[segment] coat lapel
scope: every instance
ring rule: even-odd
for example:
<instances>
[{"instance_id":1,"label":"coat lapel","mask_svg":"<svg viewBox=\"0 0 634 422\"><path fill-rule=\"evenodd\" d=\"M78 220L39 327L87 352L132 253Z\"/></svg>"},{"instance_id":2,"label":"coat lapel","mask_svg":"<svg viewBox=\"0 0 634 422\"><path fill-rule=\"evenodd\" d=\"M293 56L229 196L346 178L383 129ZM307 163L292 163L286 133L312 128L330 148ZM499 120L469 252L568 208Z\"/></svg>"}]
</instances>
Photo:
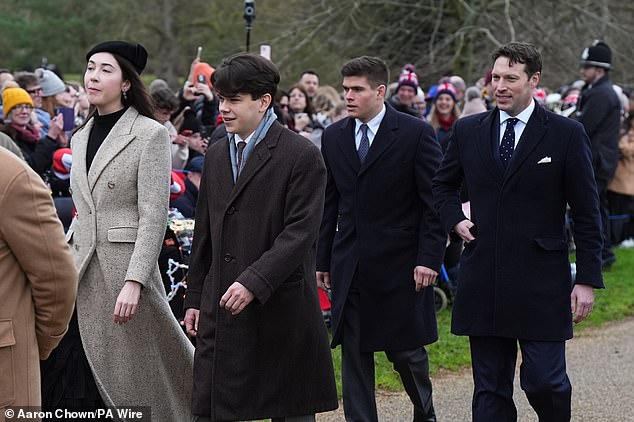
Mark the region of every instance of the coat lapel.
<instances>
[{"instance_id":1,"label":"coat lapel","mask_svg":"<svg viewBox=\"0 0 634 422\"><path fill-rule=\"evenodd\" d=\"M386 104L386 112L381 123L368 152L367 156L360 168L359 175L366 171L396 140L398 127L396 112L392 107Z\"/></svg>"},{"instance_id":2,"label":"coat lapel","mask_svg":"<svg viewBox=\"0 0 634 422\"><path fill-rule=\"evenodd\" d=\"M484 115L476 129L476 141L481 158L485 165L484 166L496 180L502 180L504 175L504 170L500 162L495 158L499 155L497 150L493 148L497 143L496 138L498 133L499 121L499 113L497 108Z\"/></svg>"},{"instance_id":3,"label":"coat lapel","mask_svg":"<svg viewBox=\"0 0 634 422\"><path fill-rule=\"evenodd\" d=\"M355 119L348 116L348 121L346 125L341 128L340 136L336 143L341 150L343 155L357 174L361 166L356 147L355 138Z\"/></svg>"},{"instance_id":4,"label":"coat lapel","mask_svg":"<svg viewBox=\"0 0 634 422\"><path fill-rule=\"evenodd\" d=\"M79 192L73 192L73 194L80 194L90 206L94 209L94 205L90 190L86 168L86 159L88 136L92 129L94 123L94 119L91 119L82 129L74 134L72 138L71 146L73 158L72 171L72 178L75 188Z\"/></svg>"},{"instance_id":5,"label":"coat lapel","mask_svg":"<svg viewBox=\"0 0 634 422\"><path fill-rule=\"evenodd\" d=\"M91 192L99 177L110 161L136 137L131 133L132 125L138 116L138 112L134 108L130 107L121 117L113 127L98 150L94 158L90 169L88 173L88 183Z\"/></svg>"},{"instance_id":6,"label":"coat lapel","mask_svg":"<svg viewBox=\"0 0 634 422\"><path fill-rule=\"evenodd\" d=\"M546 128L547 118L546 114L540 106L536 104L533 112L521 136L516 149L509 163L509 166L505 175L506 179L510 178L517 171L533 150L542 140L546 132Z\"/></svg>"},{"instance_id":7,"label":"coat lapel","mask_svg":"<svg viewBox=\"0 0 634 422\"><path fill-rule=\"evenodd\" d=\"M282 132L283 127L279 123L274 123L270 128L267 134L261 142L256 146L249 156L243 169L237 179L226 206L229 207L234 200L239 195L249 182L266 163L270 160L271 156L270 149L275 147ZM231 173L231 165L230 161L228 167ZM229 151L226 155L229 161ZM232 174L230 180L232 180Z\"/></svg>"}]
</instances>

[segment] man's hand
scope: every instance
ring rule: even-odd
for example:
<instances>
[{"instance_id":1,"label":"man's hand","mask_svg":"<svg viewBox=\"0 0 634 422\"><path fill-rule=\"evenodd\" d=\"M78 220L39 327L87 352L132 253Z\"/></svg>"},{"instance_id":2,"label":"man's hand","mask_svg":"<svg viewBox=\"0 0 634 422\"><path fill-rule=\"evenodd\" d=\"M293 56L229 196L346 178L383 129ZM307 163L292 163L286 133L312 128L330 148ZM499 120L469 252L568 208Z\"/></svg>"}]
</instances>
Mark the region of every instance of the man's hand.
<instances>
[{"instance_id":1,"label":"man's hand","mask_svg":"<svg viewBox=\"0 0 634 422\"><path fill-rule=\"evenodd\" d=\"M470 229L476 225L468 219L465 219L460 222L454 226L454 232L458 234L464 241L468 243L476 239L474 235L471 233Z\"/></svg>"},{"instance_id":2,"label":"man's hand","mask_svg":"<svg viewBox=\"0 0 634 422\"><path fill-rule=\"evenodd\" d=\"M317 283L317 287L322 289L325 290L330 288L331 287L330 278L329 272L323 272L317 271L316 274Z\"/></svg>"},{"instance_id":3,"label":"man's hand","mask_svg":"<svg viewBox=\"0 0 634 422\"><path fill-rule=\"evenodd\" d=\"M198 329L198 324L199 320L200 310L192 308L187 308L184 320L187 334L192 337L196 337Z\"/></svg>"},{"instance_id":4,"label":"man's hand","mask_svg":"<svg viewBox=\"0 0 634 422\"><path fill-rule=\"evenodd\" d=\"M254 294L248 289L240 283L236 281L230 286L220 300L220 307L229 311L233 315L238 315L254 298Z\"/></svg>"},{"instance_id":5,"label":"man's hand","mask_svg":"<svg viewBox=\"0 0 634 422\"><path fill-rule=\"evenodd\" d=\"M415 288L416 292L418 292L434 283L437 277L438 273L432 269L422 266L416 266L414 270L414 274Z\"/></svg>"},{"instance_id":6,"label":"man's hand","mask_svg":"<svg viewBox=\"0 0 634 422\"><path fill-rule=\"evenodd\" d=\"M573 288L570 298L571 298L571 311L573 315L573 321L576 323L583 321L592 311L594 300L594 290L592 286L581 284L576 284Z\"/></svg>"}]
</instances>

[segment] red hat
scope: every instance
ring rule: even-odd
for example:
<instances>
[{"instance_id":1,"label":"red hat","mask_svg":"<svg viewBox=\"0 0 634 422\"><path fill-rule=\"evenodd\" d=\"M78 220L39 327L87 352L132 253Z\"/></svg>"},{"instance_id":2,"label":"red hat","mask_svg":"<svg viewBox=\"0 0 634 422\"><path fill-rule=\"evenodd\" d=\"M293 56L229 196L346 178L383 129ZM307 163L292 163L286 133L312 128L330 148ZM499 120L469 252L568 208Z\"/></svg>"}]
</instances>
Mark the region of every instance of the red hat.
<instances>
[{"instance_id":1,"label":"red hat","mask_svg":"<svg viewBox=\"0 0 634 422\"><path fill-rule=\"evenodd\" d=\"M547 95L546 91L542 88L540 87L536 87L533 92L533 96L537 102L538 104L543 105L545 104Z\"/></svg>"},{"instance_id":2,"label":"red hat","mask_svg":"<svg viewBox=\"0 0 634 422\"><path fill-rule=\"evenodd\" d=\"M180 196L185 192L186 188L184 181L180 173L172 170L171 172L170 185L170 201L174 200Z\"/></svg>"},{"instance_id":3,"label":"red hat","mask_svg":"<svg viewBox=\"0 0 634 422\"><path fill-rule=\"evenodd\" d=\"M418 80L417 75L414 70L414 66L411 64L407 64L400 73L397 87L396 92L403 86L408 86L412 87L416 91L418 91Z\"/></svg>"},{"instance_id":4,"label":"red hat","mask_svg":"<svg viewBox=\"0 0 634 422\"><path fill-rule=\"evenodd\" d=\"M450 83L442 83L437 86L437 88L436 93L433 99L437 99L441 94L447 94L451 96L455 103L456 99L456 90L454 86Z\"/></svg>"},{"instance_id":5,"label":"red hat","mask_svg":"<svg viewBox=\"0 0 634 422\"><path fill-rule=\"evenodd\" d=\"M72 164L72 152L70 148L61 148L56 150L53 156L52 164L55 175L60 178L64 180L68 179L70 176L70 172Z\"/></svg>"}]
</instances>

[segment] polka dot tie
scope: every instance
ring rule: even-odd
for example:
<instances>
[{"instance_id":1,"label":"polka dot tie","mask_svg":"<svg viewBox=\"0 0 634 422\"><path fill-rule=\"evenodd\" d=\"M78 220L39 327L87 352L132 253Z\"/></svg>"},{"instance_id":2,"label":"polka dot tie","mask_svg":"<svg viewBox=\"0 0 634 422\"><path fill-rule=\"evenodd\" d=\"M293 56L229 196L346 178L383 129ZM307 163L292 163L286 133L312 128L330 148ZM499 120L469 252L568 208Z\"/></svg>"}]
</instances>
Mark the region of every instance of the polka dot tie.
<instances>
[{"instance_id":1,"label":"polka dot tie","mask_svg":"<svg viewBox=\"0 0 634 422\"><path fill-rule=\"evenodd\" d=\"M506 120L506 128L500 145L499 150L500 157L505 168L506 168L512 156L514 150L515 144L515 135L514 126L520 120L517 118L510 118Z\"/></svg>"},{"instance_id":2,"label":"polka dot tie","mask_svg":"<svg viewBox=\"0 0 634 422\"><path fill-rule=\"evenodd\" d=\"M361 163L363 163L366 157L370 147L369 143L369 139L367 133L368 127L364 122L360 127L362 134L358 151L358 155Z\"/></svg>"}]
</instances>

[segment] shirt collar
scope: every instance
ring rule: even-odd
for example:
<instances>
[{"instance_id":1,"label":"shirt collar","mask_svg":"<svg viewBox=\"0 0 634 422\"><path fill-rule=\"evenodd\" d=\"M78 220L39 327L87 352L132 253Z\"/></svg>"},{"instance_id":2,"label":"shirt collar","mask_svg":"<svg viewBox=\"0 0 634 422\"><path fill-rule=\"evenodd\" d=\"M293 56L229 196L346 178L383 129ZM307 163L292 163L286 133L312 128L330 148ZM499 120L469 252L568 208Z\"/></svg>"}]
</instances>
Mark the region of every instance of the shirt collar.
<instances>
[{"instance_id":1,"label":"shirt collar","mask_svg":"<svg viewBox=\"0 0 634 422\"><path fill-rule=\"evenodd\" d=\"M382 104L382 108L380 112L374 117L366 123L368 127L373 134L376 134L384 116L386 112L385 104ZM355 119L355 134L358 133L363 122L359 119Z\"/></svg>"},{"instance_id":2,"label":"shirt collar","mask_svg":"<svg viewBox=\"0 0 634 422\"><path fill-rule=\"evenodd\" d=\"M235 135L234 133L234 140L237 148L238 142L243 141L248 144L253 136L253 134L256 132L252 132L247 138L243 139L236 133Z\"/></svg>"},{"instance_id":3,"label":"shirt collar","mask_svg":"<svg viewBox=\"0 0 634 422\"><path fill-rule=\"evenodd\" d=\"M535 102L532 97L530 104L521 112L515 116L511 116L506 112L500 109L500 124L502 124L508 119L514 117L518 119L525 124L527 124L529 119L533 112L535 108Z\"/></svg>"}]
</instances>

